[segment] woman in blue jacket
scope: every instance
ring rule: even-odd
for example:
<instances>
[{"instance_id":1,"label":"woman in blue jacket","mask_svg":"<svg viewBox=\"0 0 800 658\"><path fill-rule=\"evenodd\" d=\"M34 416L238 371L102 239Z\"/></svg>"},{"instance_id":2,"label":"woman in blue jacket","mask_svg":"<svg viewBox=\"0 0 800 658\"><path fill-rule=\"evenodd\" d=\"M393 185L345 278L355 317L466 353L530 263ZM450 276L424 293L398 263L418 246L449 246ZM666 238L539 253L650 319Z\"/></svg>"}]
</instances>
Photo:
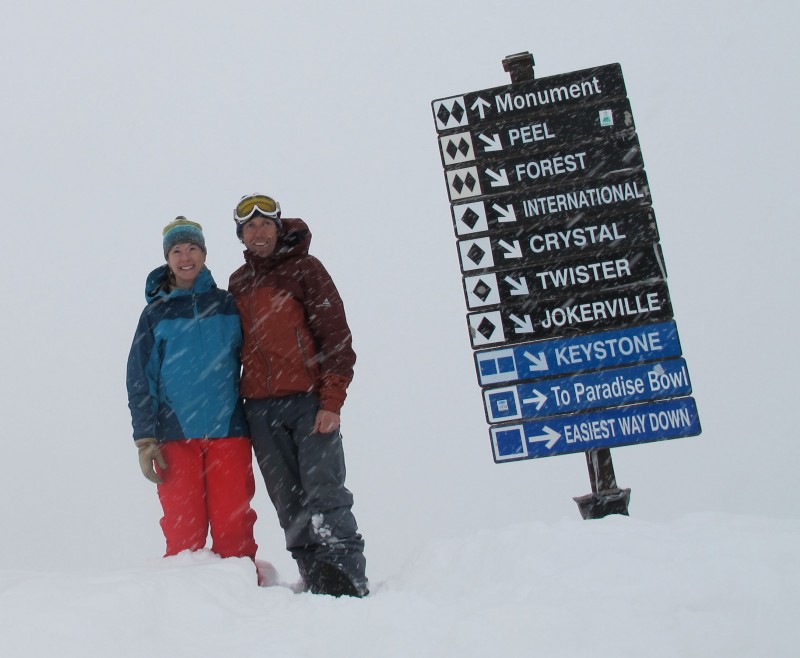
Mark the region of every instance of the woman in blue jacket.
<instances>
[{"instance_id":1,"label":"woman in blue jacket","mask_svg":"<svg viewBox=\"0 0 800 658\"><path fill-rule=\"evenodd\" d=\"M210 527L213 552L223 557L249 557L254 560L257 548L252 531L256 516L249 504L254 494L251 445L238 390L242 338L240 320L231 294L218 288L205 264L207 252L201 226L180 216L163 229L163 245L166 264L151 272L146 281L146 306L141 315L129 355L127 371L127 386L134 436L144 477L156 483L164 515L160 523L166 539L166 557L187 550L203 549Z\"/></svg>"}]
</instances>

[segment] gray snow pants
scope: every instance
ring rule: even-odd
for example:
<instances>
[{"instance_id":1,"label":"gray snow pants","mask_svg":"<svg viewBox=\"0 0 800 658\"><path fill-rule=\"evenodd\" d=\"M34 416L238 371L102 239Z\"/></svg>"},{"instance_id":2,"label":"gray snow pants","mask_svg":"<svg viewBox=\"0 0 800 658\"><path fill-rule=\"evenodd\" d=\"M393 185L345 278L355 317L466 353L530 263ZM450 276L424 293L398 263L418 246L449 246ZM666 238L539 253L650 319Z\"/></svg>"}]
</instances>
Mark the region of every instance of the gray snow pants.
<instances>
[{"instance_id":1,"label":"gray snow pants","mask_svg":"<svg viewBox=\"0 0 800 658\"><path fill-rule=\"evenodd\" d=\"M305 578L316 562L326 562L337 566L354 582L366 583L363 539L357 530L356 520L351 511L353 496L345 486L345 463L340 430L327 434L314 433L313 428L318 408L318 397L314 394L298 394L279 398L247 399L245 405L255 455L269 495L285 534L287 548L297 562L301 576Z\"/></svg>"}]
</instances>

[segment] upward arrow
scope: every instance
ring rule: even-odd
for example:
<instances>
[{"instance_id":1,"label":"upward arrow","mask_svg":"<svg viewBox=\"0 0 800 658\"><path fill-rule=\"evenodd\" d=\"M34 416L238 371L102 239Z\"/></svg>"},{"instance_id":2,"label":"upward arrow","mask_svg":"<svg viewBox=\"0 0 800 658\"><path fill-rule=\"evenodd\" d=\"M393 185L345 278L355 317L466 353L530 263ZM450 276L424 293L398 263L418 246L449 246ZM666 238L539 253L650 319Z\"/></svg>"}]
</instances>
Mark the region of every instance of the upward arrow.
<instances>
[{"instance_id":1,"label":"upward arrow","mask_svg":"<svg viewBox=\"0 0 800 658\"><path fill-rule=\"evenodd\" d=\"M479 97L478 97L471 107L470 109L479 113L481 119L485 118L485 109L491 107L490 103Z\"/></svg>"}]
</instances>

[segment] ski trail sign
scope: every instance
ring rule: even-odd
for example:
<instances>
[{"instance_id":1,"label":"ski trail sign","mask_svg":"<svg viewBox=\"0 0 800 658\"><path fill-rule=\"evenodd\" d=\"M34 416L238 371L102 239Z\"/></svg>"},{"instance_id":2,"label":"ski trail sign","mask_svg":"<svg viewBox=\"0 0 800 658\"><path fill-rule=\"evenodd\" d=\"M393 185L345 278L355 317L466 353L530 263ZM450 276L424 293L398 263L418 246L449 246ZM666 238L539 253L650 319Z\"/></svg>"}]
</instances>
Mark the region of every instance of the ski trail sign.
<instances>
[{"instance_id":1,"label":"ski trail sign","mask_svg":"<svg viewBox=\"0 0 800 658\"><path fill-rule=\"evenodd\" d=\"M484 387L548 378L574 373L611 368L679 357L682 353L675 321L649 324L610 331L520 344L475 352L474 357L479 384Z\"/></svg>"},{"instance_id":2,"label":"ski trail sign","mask_svg":"<svg viewBox=\"0 0 800 658\"><path fill-rule=\"evenodd\" d=\"M496 463L694 436L701 431L687 366L683 358L667 282L667 271L631 105L620 64L610 64L547 77L512 76L513 84L440 98L430 102L450 205L467 311L467 324Z\"/></svg>"},{"instance_id":3,"label":"ski trail sign","mask_svg":"<svg viewBox=\"0 0 800 658\"><path fill-rule=\"evenodd\" d=\"M640 405L633 405L606 409L590 413L555 417L542 420L492 426L490 432L495 461L499 463L567 454L601 448L617 447L699 435L701 430L695 402L690 396Z\"/></svg>"}]
</instances>

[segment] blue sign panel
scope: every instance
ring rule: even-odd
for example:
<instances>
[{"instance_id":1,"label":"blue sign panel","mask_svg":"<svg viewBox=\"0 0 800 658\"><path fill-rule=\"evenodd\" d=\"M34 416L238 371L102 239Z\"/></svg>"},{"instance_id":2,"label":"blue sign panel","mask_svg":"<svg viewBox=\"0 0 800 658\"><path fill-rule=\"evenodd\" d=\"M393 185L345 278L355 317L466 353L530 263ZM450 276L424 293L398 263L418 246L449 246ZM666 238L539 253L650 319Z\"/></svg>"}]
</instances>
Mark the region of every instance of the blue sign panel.
<instances>
[{"instance_id":1,"label":"blue sign panel","mask_svg":"<svg viewBox=\"0 0 800 658\"><path fill-rule=\"evenodd\" d=\"M607 448L700 435L701 429L694 398L685 397L650 403L613 408L591 413L556 417L543 420L493 426L490 431L495 463L545 457L586 451L599 448Z\"/></svg>"},{"instance_id":2,"label":"blue sign panel","mask_svg":"<svg viewBox=\"0 0 800 658\"><path fill-rule=\"evenodd\" d=\"M691 387L685 361L679 359L580 374L505 387L484 390L485 409L488 422L492 423L573 413L610 406L618 406L652 400L690 395Z\"/></svg>"},{"instance_id":3,"label":"blue sign panel","mask_svg":"<svg viewBox=\"0 0 800 658\"><path fill-rule=\"evenodd\" d=\"M475 360L479 383L483 386L530 380L576 372L626 365L676 357L682 354L675 322L671 321L586 335L541 341L475 352Z\"/></svg>"}]
</instances>

